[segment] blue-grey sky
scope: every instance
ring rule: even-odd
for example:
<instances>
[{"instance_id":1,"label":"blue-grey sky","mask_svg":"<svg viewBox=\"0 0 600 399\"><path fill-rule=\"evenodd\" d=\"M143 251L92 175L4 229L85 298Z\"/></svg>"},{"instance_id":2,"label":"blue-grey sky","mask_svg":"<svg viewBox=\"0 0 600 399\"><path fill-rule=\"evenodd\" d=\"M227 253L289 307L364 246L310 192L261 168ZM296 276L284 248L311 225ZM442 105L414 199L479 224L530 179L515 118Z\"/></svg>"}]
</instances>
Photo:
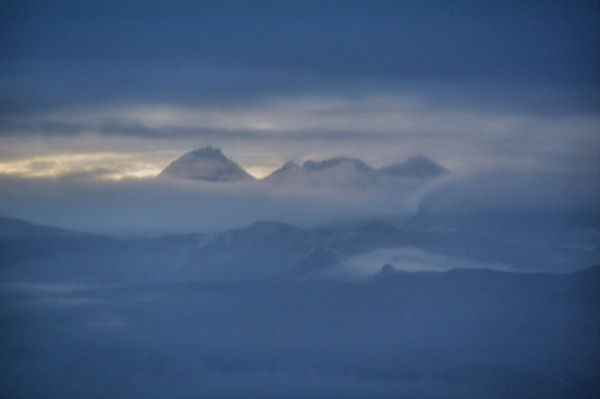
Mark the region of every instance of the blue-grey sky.
<instances>
[{"instance_id":1,"label":"blue-grey sky","mask_svg":"<svg viewBox=\"0 0 600 399\"><path fill-rule=\"evenodd\" d=\"M466 2L430 1L177 1L67 1L3 1L0 14L2 61L0 68L0 171L5 174L44 177L91 170L102 164L109 177L151 177L181 152L208 144L218 146L258 177L289 160L299 161L343 155L358 156L375 165L401 161L414 154L424 154L455 170L507 167L588 171L598 167L600 115L600 6L598 1Z\"/></svg>"}]
</instances>

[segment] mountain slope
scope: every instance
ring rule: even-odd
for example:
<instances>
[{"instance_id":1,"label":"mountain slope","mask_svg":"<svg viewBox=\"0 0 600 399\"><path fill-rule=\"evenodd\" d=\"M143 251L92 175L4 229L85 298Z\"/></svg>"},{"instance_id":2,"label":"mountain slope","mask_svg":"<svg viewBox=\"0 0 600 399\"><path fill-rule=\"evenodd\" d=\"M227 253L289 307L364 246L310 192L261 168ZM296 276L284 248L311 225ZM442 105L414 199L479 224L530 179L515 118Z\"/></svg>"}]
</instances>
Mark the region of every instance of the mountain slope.
<instances>
[{"instance_id":1,"label":"mountain slope","mask_svg":"<svg viewBox=\"0 0 600 399\"><path fill-rule=\"evenodd\" d=\"M427 158L420 156L416 156L403 163L399 163L387 166L383 168L378 172L382 175L397 177L428 178L436 177L443 174L448 173L448 170Z\"/></svg>"},{"instance_id":2,"label":"mountain slope","mask_svg":"<svg viewBox=\"0 0 600 399\"><path fill-rule=\"evenodd\" d=\"M292 162L288 162L265 178L264 180L269 182L286 183L306 183L320 185L337 184L362 186L373 181L376 177L376 171L359 159L343 157L338 157L317 162L315 161L307 161L301 166Z\"/></svg>"},{"instance_id":3,"label":"mountain slope","mask_svg":"<svg viewBox=\"0 0 600 399\"><path fill-rule=\"evenodd\" d=\"M280 168L275 171L262 180L268 182L282 184L307 184L321 186L337 185L353 187L362 187L374 183L383 178L402 178L425 179L433 178L448 172L444 167L424 157L414 157L403 163L393 164L380 169L373 168L358 158L339 157L317 161L305 161L301 166L293 162L287 162ZM227 157L217 148L208 146L189 152L172 162L158 176L162 178L167 177L173 178L199 180L213 182L254 181L253 177L237 164Z\"/></svg>"},{"instance_id":4,"label":"mountain slope","mask_svg":"<svg viewBox=\"0 0 600 399\"><path fill-rule=\"evenodd\" d=\"M558 248L543 248L523 242L508 243L504 240L479 234L475 231L419 227L408 223L402 226L376 221L363 221L310 229L274 222L257 222L247 227L229 230L213 234L176 234L147 239L118 239L99 235L81 234L39 226L20 221L0 219L0 232L12 229L15 224L28 227L17 234L0 236L0 282L81 281L93 279L108 282L146 282L220 280L269 280L337 273L340 264L358 256L376 266L387 262L400 267L416 262L442 269L455 265L498 265L524 271L572 271L598 261L596 254L584 251L566 252Z\"/></svg>"},{"instance_id":5,"label":"mountain slope","mask_svg":"<svg viewBox=\"0 0 600 399\"><path fill-rule=\"evenodd\" d=\"M328 248L320 247L321 246L311 249L307 255L289 272L288 277L292 279L304 279L314 277L319 277L319 272L334 267L345 258L344 257L343 253Z\"/></svg>"},{"instance_id":6,"label":"mountain slope","mask_svg":"<svg viewBox=\"0 0 600 399\"><path fill-rule=\"evenodd\" d=\"M373 168L357 158L340 157L318 161L307 161L301 166L292 162L288 162L265 178L264 180L270 182L285 183L289 182L318 184L322 185L333 183L363 186L377 181L383 178L402 178L425 179L437 177L448 172L448 170L436 163L424 157L414 157L403 163L393 164L380 169Z\"/></svg>"},{"instance_id":7,"label":"mountain slope","mask_svg":"<svg viewBox=\"0 0 600 399\"><path fill-rule=\"evenodd\" d=\"M0 239L38 238L57 237L68 237L73 238L82 236L85 234L62 229L56 227L36 225L32 223L18 219L10 218L0 217Z\"/></svg>"},{"instance_id":8,"label":"mountain slope","mask_svg":"<svg viewBox=\"0 0 600 399\"><path fill-rule=\"evenodd\" d=\"M220 149L207 146L187 153L171 163L169 166L160 173L159 177L171 177L175 178L200 180L216 182L251 181L253 178L237 164L225 156Z\"/></svg>"}]
</instances>

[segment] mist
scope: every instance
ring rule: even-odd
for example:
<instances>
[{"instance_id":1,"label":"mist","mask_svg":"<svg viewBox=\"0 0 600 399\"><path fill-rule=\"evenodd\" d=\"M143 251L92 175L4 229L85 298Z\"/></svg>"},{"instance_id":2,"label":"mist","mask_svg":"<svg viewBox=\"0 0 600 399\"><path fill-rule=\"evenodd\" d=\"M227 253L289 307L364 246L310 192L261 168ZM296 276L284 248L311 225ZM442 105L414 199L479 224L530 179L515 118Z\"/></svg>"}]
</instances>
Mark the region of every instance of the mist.
<instances>
[{"instance_id":1,"label":"mist","mask_svg":"<svg viewBox=\"0 0 600 399\"><path fill-rule=\"evenodd\" d=\"M306 227L354 218L381 215L408 215L414 213L424 192L430 189L431 184L425 184L415 181L400 181L391 186L361 188L357 187L316 186L308 185L280 186L263 182L241 183L211 183L192 181L167 181L163 179L131 180L112 182L59 179L49 181L30 179L3 179L1 186L0 214L15 216L38 223L54 225L81 231L116 234L152 234L172 232L213 232L247 225L255 221L266 220L282 221Z\"/></svg>"},{"instance_id":2,"label":"mist","mask_svg":"<svg viewBox=\"0 0 600 399\"><path fill-rule=\"evenodd\" d=\"M240 398L595 399L600 397L600 29L599 1L488 2L392 1L179 1L29 2L5 0L0 9L0 398L191 398L226 399Z\"/></svg>"}]
</instances>

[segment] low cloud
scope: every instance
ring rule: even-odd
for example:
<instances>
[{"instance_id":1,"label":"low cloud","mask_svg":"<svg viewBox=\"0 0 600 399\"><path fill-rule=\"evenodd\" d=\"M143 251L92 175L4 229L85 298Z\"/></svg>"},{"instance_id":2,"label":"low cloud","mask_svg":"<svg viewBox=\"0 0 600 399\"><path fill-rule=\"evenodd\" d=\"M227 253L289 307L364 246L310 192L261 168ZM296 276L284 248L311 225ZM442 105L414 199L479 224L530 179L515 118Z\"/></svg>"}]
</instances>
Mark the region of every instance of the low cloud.
<instances>
[{"instance_id":1,"label":"low cloud","mask_svg":"<svg viewBox=\"0 0 600 399\"><path fill-rule=\"evenodd\" d=\"M18 179L5 177L0 179L0 215L22 218L37 223L55 225L85 231L126 234L131 233L208 232L243 226L259 220L279 221L307 227L351 219L374 217L408 216L421 212L432 214L455 214L468 207L525 213L535 215L551 212L571 217L596 218L600 212L597 205L600 192L595 176L545 172L498 171L471 175L451 174L445 177L424 182L403 179L384 181L366 186L329 184L318 186L308 184L280 185L263 182L237 183L213 183L164 179L126 179L119 181L100 181L63 178L51 179Z\"/></svg>"},{"instance_id":2,"label":"low cloud","mask_svg":"<svg viewBox=\"0 0 600 399\"><path fill-rule=\"evenodd\" d=\"M232 184L210 183L194 181L172 181L167 179L125 180L119 182L103 181L86 181L66 179L11 179L5 178L1 180L0 199L0 214L29 220L39 223L62 226L78 230L117 233L137 233L201 231L207 232L246 225L258 220L277 220L303 226L324 224L347 219L386 214L403 215L414 213L417 208L421 191L427 186L420 186L413 183L386 187L372 187L364 189L353 187L278 186L262 182Z\"/></svg>"},{"instance_id":3,"label":"low cloud","mask_svg":"<svg viewBox=\"0 0 600 399\"><path fill-rule=\"evenodd\" d=\"M364 280L371 277L380 271L383 265L389 264L396 270L409 272L424 271L436 271L440 272L455 269L464 269L481 268L508 271L514 271L519 269L514 268L509 265L500 263L491 263L479 262L446 255L430 253L416 248L403 247L401 248L392 248L380 249L350 257L343 262L340 266L333 270L329 270L330 276L345 279L351 279Z\"/></svg>"},{"instance_id":4,"label":"low cloud","mask_svg":"<svg viewBox=\"0 0 600 399\"><path fill-rule=\"evenodd\" d=\"M599 171L594 169L579 173L538 171L525 171L510 169L471 174L450 180L439 186L437 190L431 192L422 202L422 210L429 212L451 212L463 207L467 204L482 206L489 208L533 213L541 211L566 212L586 212L590 214L600 214L600 208L598 200L600 198Z\"/></svg>"}]
</instances>

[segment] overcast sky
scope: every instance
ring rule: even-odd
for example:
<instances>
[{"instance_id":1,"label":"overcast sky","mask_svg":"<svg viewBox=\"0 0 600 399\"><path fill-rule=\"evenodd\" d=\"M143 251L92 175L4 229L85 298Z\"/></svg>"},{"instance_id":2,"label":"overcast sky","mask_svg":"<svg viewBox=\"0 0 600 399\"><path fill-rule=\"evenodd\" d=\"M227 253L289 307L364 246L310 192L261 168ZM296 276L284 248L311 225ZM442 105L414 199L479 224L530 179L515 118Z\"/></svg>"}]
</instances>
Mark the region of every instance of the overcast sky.
<instances>
[{"instance_id":1,"label":"overcast sky","mask_svg":"<svg viewBox=\"0 0 600 399\"><path fill-rule=\"evenodd\" d=\"M257 2L253 1L177 2L118 1L96 2L3 2L1 11L0 118L0 172L20 176L51 176L95 170L103 166L107 178L152 176L183 152L209 144L217 146L256 176L264 175L287 160L299 161L343 155L356 156L376 166L404 160L414 154L426 155L455 170L507 167L590 171L599 167L600 33L599 2L491 2L401 1Z\"/></svg>"}]
</instances>

